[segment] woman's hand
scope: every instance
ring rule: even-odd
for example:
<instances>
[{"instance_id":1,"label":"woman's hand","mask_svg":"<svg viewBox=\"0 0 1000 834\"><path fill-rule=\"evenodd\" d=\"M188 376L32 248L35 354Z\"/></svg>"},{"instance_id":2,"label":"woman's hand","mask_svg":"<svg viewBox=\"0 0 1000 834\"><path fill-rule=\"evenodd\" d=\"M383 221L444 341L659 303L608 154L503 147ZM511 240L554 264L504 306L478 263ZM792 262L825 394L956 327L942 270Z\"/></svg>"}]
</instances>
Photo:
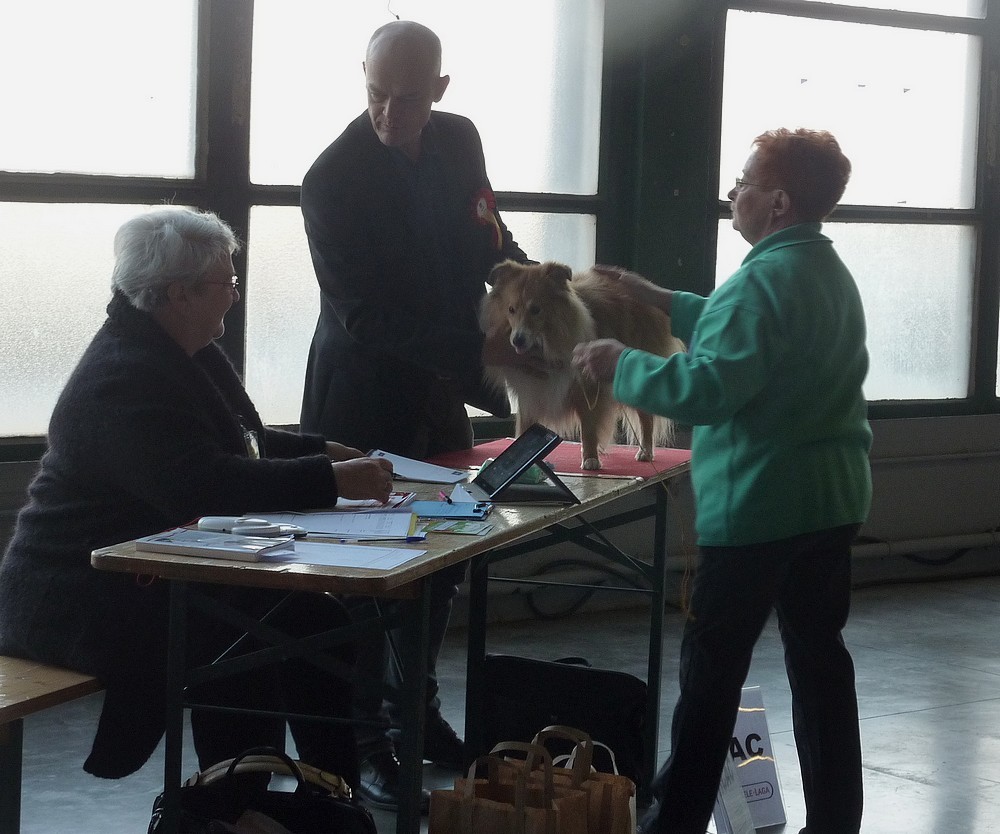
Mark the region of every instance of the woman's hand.
<instances>
[{"instance_id":1,"label":"woman's hand","mask_svg":"<svg viewBox=\"0 0 1000 834\"><path fill-rule=\"evenodd\" d=\"M355 448L331 441L325 441L325 453L332 461L344 461L365 456L365 453Z\"/></svg>"},{"instance_id":2,"label":"woman's hand","mask_svg":"<svg viewBox=\"0 0 1000 834\"><path fill-rule=\"evenodd\" d=\"M625 345L615 339L601 339L582 343L575 347L572 360L573 367L586 378L599 382L612 382L619 358L626 349Z\"/></svg>"},{"instance_id":3,"label":"woman's hand","mask_svg":"<svg viewBox=\"0 0 1000 834\"><path fill-rule=\"evenodd\" d=\"M618 281L634 300L659 308L669 315L671 311L672 297L672 290L660 287L637 273L615 266L599 265L594 265L594 270L600 274Z\"/></svg>"},{"instance_id":4,"label":"woman's hand","mask_svg":"<svg viewBox=\"0 0 1000 834\"><path fill-rule=\"evenodd\" d=\"M383 503L387 502L392 491L393 473L391 462L385 459L363 456L331 463L336 482L339 496L349 499L375 499Z\"/></svg>"}]
</instances>

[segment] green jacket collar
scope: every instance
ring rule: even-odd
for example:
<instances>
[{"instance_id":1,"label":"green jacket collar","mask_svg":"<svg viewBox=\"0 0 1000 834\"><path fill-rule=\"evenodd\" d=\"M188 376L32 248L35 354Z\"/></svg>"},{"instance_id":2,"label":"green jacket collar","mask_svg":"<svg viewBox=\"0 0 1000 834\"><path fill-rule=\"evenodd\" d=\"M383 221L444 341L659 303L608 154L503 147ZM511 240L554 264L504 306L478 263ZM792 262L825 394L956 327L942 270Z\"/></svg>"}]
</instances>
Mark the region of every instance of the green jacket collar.
<instances>
[{"instance_id":1,"label":"green jacket collar","mask_svg":"<svg viewBox=\"0 0 1000 834\"><path fill-rule=\"evenodd\" d=\"M743 260L744 264L763 253L788 246L803 243L820 241L829 242L829 238L821 233L821 223L817 222L797 224L775 232L759 241L749 252Z\"/></svg>"}]
</instances>

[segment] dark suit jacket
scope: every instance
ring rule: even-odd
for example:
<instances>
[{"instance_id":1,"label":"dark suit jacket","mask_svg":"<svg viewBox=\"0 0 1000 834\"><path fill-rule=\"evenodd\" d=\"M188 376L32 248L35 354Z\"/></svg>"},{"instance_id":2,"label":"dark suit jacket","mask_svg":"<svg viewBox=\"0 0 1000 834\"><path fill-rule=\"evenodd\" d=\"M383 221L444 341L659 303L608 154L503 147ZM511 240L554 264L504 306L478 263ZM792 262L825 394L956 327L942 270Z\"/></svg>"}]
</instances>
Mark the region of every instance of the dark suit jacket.
<instances>
[{"instance_id":1,"label":"dark suit jacket","mask_svg":"<svg viewBox=\"0 0 1000 834\"><path fill-rule=\"evenodd\" d=\"M455 115L433 111L423 139L436 147L446 172L445 205L441 207L443 253L456 268L446 276L435 274L435 244L415 227L407 201L407 186L389 149L381 144L365 111L321 154L303 179L301 202L312 258L321 293L320 312L308 359L300 427L365 450L375 447L406 454L412 443L415 416L424 412L435 379L451 379L451 388L466 402L502 417L510 413L505 396L483 385L480 359L482 339L477 316L485 281L493 265L505 259L528 260L495 212L484 218L479 199L493 200L480 138L471 120Z\"/></svg>"}]
</instances>

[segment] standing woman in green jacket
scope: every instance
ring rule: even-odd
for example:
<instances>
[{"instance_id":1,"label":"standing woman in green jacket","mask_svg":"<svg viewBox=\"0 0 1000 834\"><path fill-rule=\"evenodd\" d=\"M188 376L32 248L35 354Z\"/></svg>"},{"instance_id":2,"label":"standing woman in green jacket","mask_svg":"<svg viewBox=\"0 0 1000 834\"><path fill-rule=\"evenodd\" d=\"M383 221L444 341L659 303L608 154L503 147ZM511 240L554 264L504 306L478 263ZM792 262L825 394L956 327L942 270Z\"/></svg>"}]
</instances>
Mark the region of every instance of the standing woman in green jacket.
<instances>
[{"instance_id":1,"label":"standing woman in green jacket","mask_svg":"<svg viewBox=\"0 0 1000 834\"><path fill-rule=\"evenodd\" d=\"M673 715L670 756L654 780L655 803L640 822L640 833L704 834L711 815L755 643L773 609L777 615L792 697L793 723L806 803L806 834L858 834L863 804L860 738L853 662L841 636L849 612L851 579L850 546L870 507L870 433L862 387L868 368L864 314L857 286L820 227L842 196L852 169L834 137L825 131L779 129L758 136L740 179L730 192L734 226L753 247L738 270L708 298L661 288L631 272L608 268L636 296L670 313L674 334L690 345L687 353L664 358L629 348L611 339L578 345L573 363L581 373L612 384L617 400L693 426L692 467L700 558L681 650L679 699Z\"/></svg>"}]
</instances>

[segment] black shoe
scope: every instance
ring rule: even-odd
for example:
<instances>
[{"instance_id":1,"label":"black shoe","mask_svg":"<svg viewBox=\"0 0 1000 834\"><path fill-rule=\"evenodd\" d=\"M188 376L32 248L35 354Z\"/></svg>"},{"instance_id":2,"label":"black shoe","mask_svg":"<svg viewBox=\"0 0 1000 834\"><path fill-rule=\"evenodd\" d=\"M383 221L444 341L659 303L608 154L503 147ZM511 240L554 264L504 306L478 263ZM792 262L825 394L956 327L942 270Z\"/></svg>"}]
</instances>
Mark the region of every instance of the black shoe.
<instances>
[{"instance_id":1,"label":"black shoe","mask_svg":"<svg viewBox=\"0 0 1000 834\"><path fill-rule=\"evenodd\" d=\"M427 716L425 731L423 754L424 759L431 762L440 767L463 773L466 769L464 744L455 731L439 712L435 712Z\"/></svg>"},{"instance_id":2,"label":"black shoe","mask_svg":"<svg viewBox=\"0 0 1000 834\"><path fill-rule=\"evenodd\" d=\"M367 756L360 761L360 780L357 793L367 806L397 812L401 790L400 779L400 764L394 753L388 750L382 750ZM427 814L429 810L430 792L421 788L420 808L421 814Z\"/></svg>"},{"instance_id":3,"label":"black shoe","mask_svg":"<svg viewBox=\"0 0 1000 834\"><path fill-rule=\"evenodd\" d=\"M658 802L654 800L650 806L640 817L637 827L637 834L654 834L659 831L659 816L660 806Z\"/></svg>"}]
</instances>

